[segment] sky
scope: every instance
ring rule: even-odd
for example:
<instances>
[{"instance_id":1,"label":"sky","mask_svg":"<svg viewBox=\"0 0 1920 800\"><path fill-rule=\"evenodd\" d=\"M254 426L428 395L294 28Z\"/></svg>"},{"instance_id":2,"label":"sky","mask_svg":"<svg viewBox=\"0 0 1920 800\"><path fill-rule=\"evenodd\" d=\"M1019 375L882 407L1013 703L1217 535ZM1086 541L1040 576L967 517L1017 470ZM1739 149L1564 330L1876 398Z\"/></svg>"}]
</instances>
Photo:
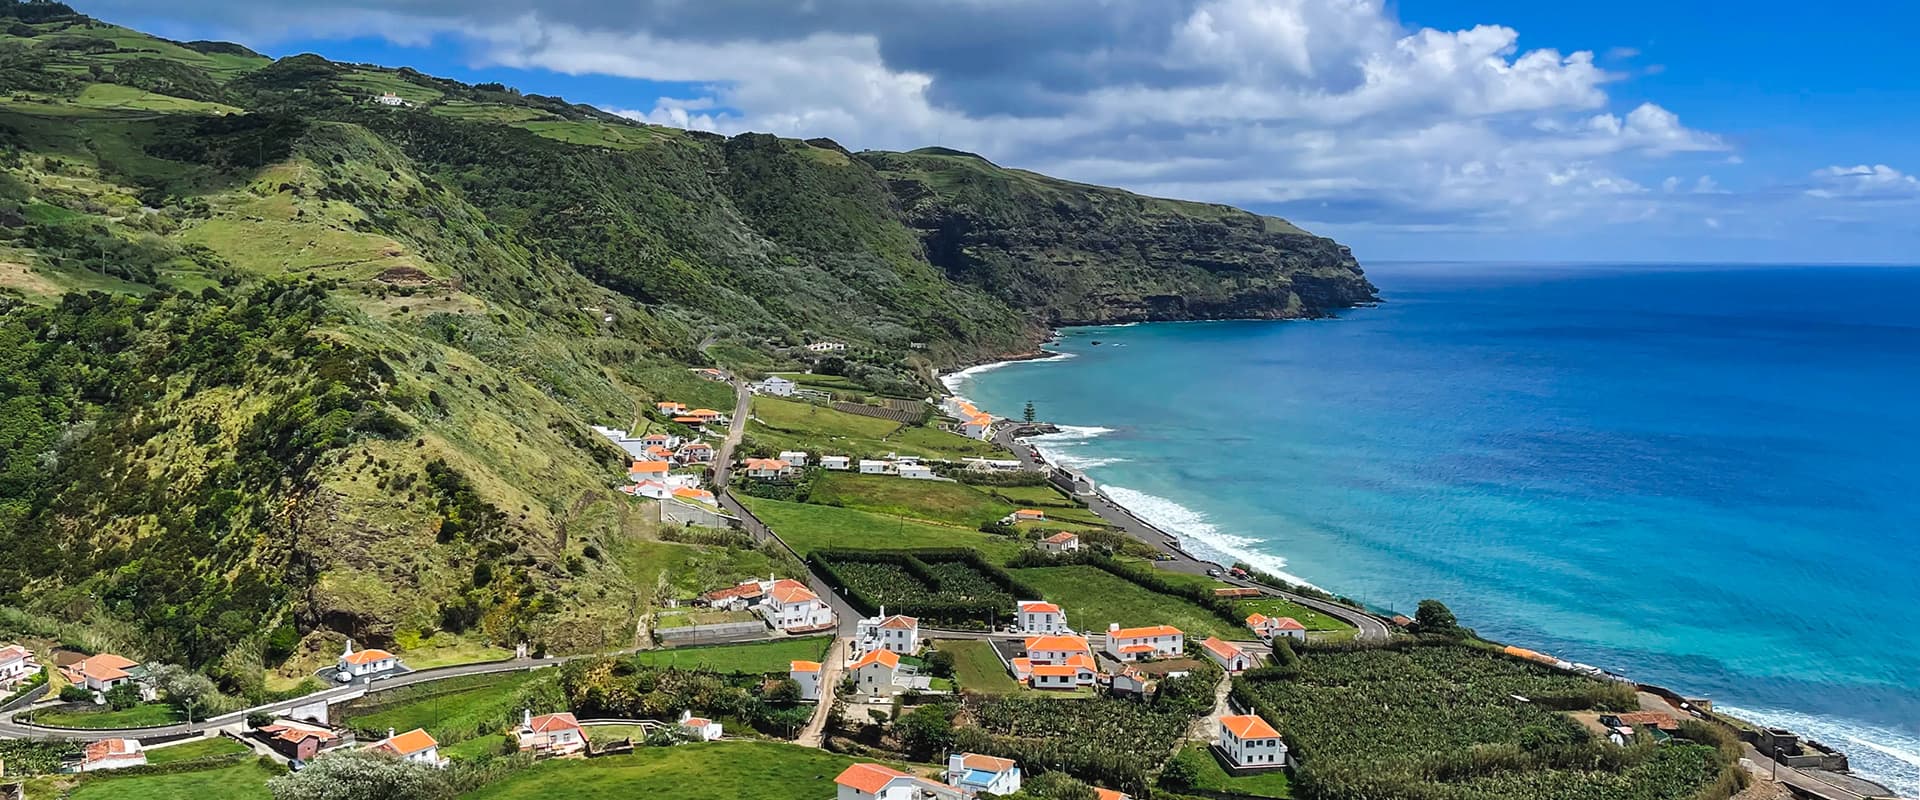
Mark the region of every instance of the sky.
<instances>
[{"instance_id":1,"label":"sky","mask_svg":"<svg viewBox=\"0 0 1920 800\"><path fill-rule=\"evenodd\" d=\"M565 97L644 121L713 131L830 137L850 148L900 150L937 144L978 153L1000 164L1162 196L1225 203L1280 216L1350 245L1360 259L1920 264L1920 80L1909 32L1920 24L1920 6L1875 1L1810 8L1771 0L1738 4L1616 0L1605 4L1494 0L1002 0L301 0L83 0L72 5L99 18L170 37L235 40L275 57L307 52Z\"/></svg>"}]
</instances>

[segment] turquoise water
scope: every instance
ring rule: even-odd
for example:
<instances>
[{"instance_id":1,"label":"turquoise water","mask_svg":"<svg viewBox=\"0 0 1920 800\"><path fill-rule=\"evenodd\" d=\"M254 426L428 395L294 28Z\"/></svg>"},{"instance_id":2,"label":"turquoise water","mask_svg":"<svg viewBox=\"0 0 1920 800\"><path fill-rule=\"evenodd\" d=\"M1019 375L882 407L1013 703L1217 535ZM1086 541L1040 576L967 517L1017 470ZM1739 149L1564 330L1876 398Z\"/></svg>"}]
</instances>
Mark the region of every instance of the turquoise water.
<instances>
[{"instance_id":1,"label":"turquoise water","mask_svg":"<svg viewBox=\"0 0 1920 800\"><path fill-rule=\"evenodd\" d=\"M1391 265L1369 269L1388 303L1329 321L1160 324L1063 330L1055 359L979 369L949 378L959 392L999 415L1015 415L1031 400L1041 417L1072 428L1039 443L1044 453L1087 470L1116 499L1214 555L1242 558L1386 609L1410 610L1422 597L1442 598L1483 634L1666 685L1766 722L1786 724L1848 751L1858 771L1920 795L1920 643L1911 619L1920 591L1920 270L1880 268L1684 268L1442 265Z\"/></svg>"}]
</instances>

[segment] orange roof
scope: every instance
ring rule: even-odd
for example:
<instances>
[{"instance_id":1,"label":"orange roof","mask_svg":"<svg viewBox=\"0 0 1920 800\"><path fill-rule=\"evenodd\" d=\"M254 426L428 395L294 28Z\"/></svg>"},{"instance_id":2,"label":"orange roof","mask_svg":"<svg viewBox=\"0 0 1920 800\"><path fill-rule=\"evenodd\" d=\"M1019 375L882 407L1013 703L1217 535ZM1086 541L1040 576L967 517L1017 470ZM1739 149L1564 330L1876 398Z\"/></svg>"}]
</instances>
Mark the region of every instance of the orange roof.
<instances>
[{"instance_id":1,"label":"orange roof","mask_svg":"<svg viewBox=\"0 0 1920 800\"><path fill-rule=\"evenodd\" d=\"M656 409L663 410L676 409L684 409L687 407L683 403L668 401L656 402Z\"/></svg>"},{"instance_id":2,"label":"orange roof","mask_svg":"<svg viewBox=\"0 0 1920 800\"><path fill-rule=\"evenodd\" d=\"M113 680L128 677L127 668L137 666L137 662L109 653L102 653L87 658L74 665L79 674L95 680Z\"/></svg>"},{"instance_id":3,"label":"orange roof","mask_svg":"<svg viewBox=\"0 0 1920 800\"><path fill-rule=\"evenodd\" d=\"M1183 635L1181 630L1168 625L1157 625L1134 628L1125 628L1111 631L1107 634L1109 639L1118 638L1122 639L1161 636Z\"/></svg>"},{"instance_id":4,"label":"orange roof","mask_svg":"<svg viewBox=\"0 0 1920 800\"><path fill-rule=\"evenodd\" d=\"M437 741L429 734L422 729L416 729L396 735L373 745L371 749L379 749L402 756L412 755L438 746Z\"/></svg>"},{"instance_id":5,"label":"orange roof","mask_svg":"<svg viewBox=\"0 0 1920 800\"><path fill-rule=\"evenodd\" d=\"M819 662L799 660L791 661L790 672L801 673L817 673L821 671L822 666Z\"/></svg>"},{"instance_id":6,"label":"orange roof","mask_svg":"<svg viewBox=\"0 0 1920 800\"><path fill-rule=\"evenodd\" d=\"M1018 518L1045 518L1045 512L1037 509L1020 509L1013 513Z\"/></svg>"},{"instance_id":7,"label":"orange roof","mask_svg":"<svg viewBox=\"0 0 1920 800\"><path fill-rule=\"evenodd\" d=\"M1011 759L995 757L977 754L968 753L961 756L961 764L968 769L980 769L995 772L1003 772L1016 766L1017 762Z\"/></svg>"},{"instance_id":8,"label":"orange roof","mask_svg":"<svg viewBox=\"0 0 1920 800\"><path fill-rule=\"evenodd\" d=\"M142 749L137 741L126 739L107 739L90 743L86 746L84 758L86 762L93 762L110 758L134 755L140 753Z\"/></svg>"},{"instance_id":9,"label":"orange roof","mask_svg":"<svg viewBox=\"0 0 1920 800\"><path fill-rule=\"evenodd\" d=\"M1509 655L1534 660L1540 660L1541 654L1531 650L1514 646L1507 646L1502 651Z\"/></svg>"},{"instance_id":10,"label":"orange roof","mask_svg":"<svg viewBox=\"0 0 1920 800\"><path fill-rule=\"evenodd\" d=\"M1096 794L1096 800L1129 800L1128 796L1121 792L1115 790L1097 787L1093 787Z\"/></svg>"},{"instance_id":11,"label":"orange roof","mask_svg":"<svg viewBox=\"0 0 1920 800\"><path fill-rule=\"evenodd\" d=\"M711 723L710 719L697 717L690 717L681 721L681 725L686 727L703 728Z\"/></svg>"},{"instance_id":12,"label":"orange roof","mask_svg":"<svg viewBox=\"0 0 1920 800\"><path fill-rule=\"evenodd\" d=\"M0 661L10 661L15 659L31 657L32 653L25 648L19 645L9 645L0 649Z\"/></svg>"},{"instance_id":13,"label":"orange roof","mask_svg":"<svg viewBox=\"0 0 1920 800\"><path fill-rule=\"evenodd\" d=\"M1087 641L1084 637L1067 635L1047 635L1027 638L1023 644L1028 651L1040 650L1047 651L1058 651L1062 650L1083 651L1088 649Z\"/></svg>"},{"instance_id":14,"label":"orange roof","mask_svg":"<svg viewBox=\"0 0 1920 800\"><path fill-rule=\"evenodd\" d=\"M1280 734L1268 722L1256 715L1223 716L1219 722L1238 739L1278 738Z\"/></svg>"},{"instance_id":15,"label":"orange roof","mask_svg":"<svg viewBox=\"0 0 1920 800\"><path fill-rule=\"evenodd\" d=\"M897 778L912 777L907 774L878 764L863 763L850 766L836 777L836 783L867 794L878 794L888 783Z\"/></svg>"},{"instance_id":16,"label":"orange roof","mask_svg":"<svg viewBox=\"0 0 1920 800\"><path fill-rule=\"evenodd\" d=\"M1141 644L1139 645L1129 645L1120 647L1119 652L1123 654L1128 654L1153 652L1155 648L1150 645Z\"/></svg>"},{"instance_id":17,"label":"orange roof","mask_svg":"<svg viewBox=\"0 0 1920 800\"><path fill-rule=\"evenodd\" d=\"M1224 659L1230 659L1238 657L1245 657L1245 653L1231 643L1215 637L1211 637L1202 642L1202 647Z\"/></svg>"},{"instance_id":18,"label":"orange roof","mask_svg":"<svg viewBox=\"0 0 1920 800\"><path fill-rule=\"evenodd\" d=\"M773 599L778 603L783 604L805 602L810 600L817 601L819 597L803 584L791 579L781 579L773 584L770 593Z\"/></svg>"},{"instance_id":19,"label":"orange roof","mask_svg":"<svg viewBox=\"0 0 1920 800\"><path fill-rule=\"evenodd\" d=\"M711 450L712 446L705 442L696 441L683 444L679 449L683 451L691 449L702 449Z\"/></svg>"},{"instance_id":20,"label":"orange roof","mask_svg":"<svg viewBox=\"0 0 1920 800\"><path fill-rule=\"evenodd\" d=\"M689 416L704 417L720 416L720 412L711 409L701 408L688 412Z\"/></svg>"},{"instance_id":21,"label":"orange roof","mask_svg":"<svg viewBox=\"0 0 1920 800\"><path fill-rule=\"evenodd\" d=\"M1017 604L1018 610L1023 612L1038 613L1060 613L1060 609L1057 605L1043 601L1019 601Z\"/></svg>"},{"instance_id":22,"label":"orange roof","mask_svg":"<svg viewBox=\"0 0 1920 800\"><path fill-rule=\"evenodd\" d=\"M779 459L750 458L745 461L745 467L751 470L757 469L782 470L787 468L791 465L787 462Z\"/></svg>"},{"instance_id":23,"label":"orange roof","mask_svg":"<svg viewBox=\"0 0 1920 800\"><path fill-rule=\"evenodd\" d=\"M663 458L672 454L672 451L663 446L653 445L646 448L647 453L658 458Z\"/></svg>"},{"instance_id":24,"label":"orange roof","mask_svg":"<svg viewBox=\"0 0 1920 800\"><path fill-rule=\"evenodd\" d=\"M572 713L563 712L533 717L528 728L537 733L543 733L561 730L577 730L581 727Z\"/></svg>"},{"instance_id":25,"label":"orange roof","mask_svg":"<svg viewBox=\"0 0 1920 800\"><path fill-rule=\"evenodd\" d=\"M1677 730L1679 726L1679 721L1669 714L1657 711L1641 711L1617 714L1621 722L1627 725L1648 725L1665 730Z\"/></svg>"},{"instance_id":26,"label":"orange roof","mask_svg":"<svg viewBox=\"0 0 1920 800\"><path fill-rule=\"evenodd\" d=\"M363 665L394 658L393 654L387 651L375 648L376 649L367 649L345 655L340 659L345 663L355 665Z\"/></svg>"},{"instance_id":27,"label":"orange roof","mask_svg":"<svg viewBox=\"0 0 1920 800\"><path fill-rule=\"evenodd\" d=\"M899 656L894 652L883 649L876 649L869 652L853 663L849 668L857 670L873 664L878 663L889 668L896 668L899 663Z\"/></svg>"},{"instance_id":28,"label":"orange roof","mask_svg":"<svg viewBox=\"0 0 1920 800\"><path fill-rule=\"evenodd\" d=\"M630 474L668 473L671 467L666 461L634 461L630 468Z\"/></svg>"},{"instance_id":29,"label":"orange roof","mask_svg":"<svg viewBox=\"0 0 1920 800\"><path fill-rule=\"evenodd\" d=\"M323 742L338 738L338 734L330 730L323 729L317 726L300 725L283 721L278 723L258 728L263 732L274 734L274 738L295 743L308 738L316 738Z\"/></svg>"},{"instance_id":30,"label":"orange roof","mask_svg":"<svg viewBox=\"0 0 1920 800\"><path fill-rule=\"evenodd\" d=\"M902 615L894 615L882 621L879 626L884 628L901 629L910 629L918 626L918 619Z\"/></svg>"},{"instance_id":31,"label":"orange roof","mask_svg":"<svg viewBox=\"0 0 1920 800\"><path fill-rule=\"evenodd\" d=\"M749 581L736 586L705 593L702 598L711 601L729 599L737 597L758 597L764 592L757 582Z\"/></svg>"},{"instance_id":32,"label":"orange roof","mask_svg":"<svg viewBox=\"0 0 1920 800\"><path fill-rule=\"evenodd\" d=\"M689 416L675 416L672 421L679 423L701 423L707 421L699 417Z\"/></svg>"},{"instance_id":33,"label":"orange roof","mask_svg":"<svg viewBox=\"0 0 1920 800\"><path fill-rule=\"evenodd\" d=\"M1282 630L1305 630L1305 626L1293 618L1287 617L1274 619L1275 626Z\"/></svg>"},{"instance_id":34,"label":"orange roof","mask_svg":"<svg viewBox=\"0 0 1920 800\"><path fill-rule=\"evenodd\" d=\"M1031 669L1032 675L1041 676L1068 677L1077 675L1082 668L1075 665L1034 665Z\"/></svg>"},{"instance_id":35,"label":"orange roof","mask_svg":"<svg viewBox=\"0 0 1920 800\"><path fill-rule=\"evenodd\" d=\"M1046 538L1044 541L1050 543L1059 544L1077 540L1077 535L1069 532L1060 532Z\"/></svg>"},{"instance_id":36,"label":"orange roof","mask_svg":"<svg viewBox=\"0 0 1920 800\"><path fill-rule=\"evenodd\" d=\"M1072 654L1066 661L1066 665L1072 667L1082 667L1089 670L1096 670L1097 664L1093 657L1087 653L1084 652Z\"/></svg>"},{"instance_id":37,"label":"orange roof","mask_svg":"<svg viewBox=\"0 0 1920 800\"><path fill-rule=\"evenodd\" d=\"M673 495L677 497L697 499L706 499L714 496L711 491L682 487L673 490Z\"/></svg>"},{"instance_id":38,"label":"orange roof","mask_svg":"<svg viewBox=\"0 0 1920 800\"><path fill-rule=\"evenodd\" d=\"M670 441L672 436L663 432L656 432L645 435L641 441L651 442L658 441Z\"/></svg>"},{"instance_id":39,"label":"orange roof","mask_svg":"<svg viewBox=\"0 0 1920 800\"><path fill-rule=\"evenodd\" d=\"M1256 613L1249 615L1246 619L1246 623L1251 627L1260 627L1273 618L1268 617L1260 613Z\"/></svg>"}]
</instances>

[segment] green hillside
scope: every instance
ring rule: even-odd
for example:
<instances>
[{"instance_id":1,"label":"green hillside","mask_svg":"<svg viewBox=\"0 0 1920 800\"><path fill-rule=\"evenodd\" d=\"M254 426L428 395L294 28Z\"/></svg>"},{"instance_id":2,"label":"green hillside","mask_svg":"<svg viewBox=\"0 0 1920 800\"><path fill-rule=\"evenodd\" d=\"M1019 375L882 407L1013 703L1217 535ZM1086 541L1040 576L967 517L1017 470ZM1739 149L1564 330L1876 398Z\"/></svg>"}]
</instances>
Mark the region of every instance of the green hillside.
<instances>
[{"instance_id":1,"label":"green hillside","mask_svg":"<svg viewBox=\"0 0 1920 800\"><path fill-rule=\"evenodd\" d=\"M554 98L305 55L273 61L234 44L167 41L83 17L56 3L0 3L0 633L206 666L232 692L294 678L335 653L342 635L382 646L534 642L563 653L626 642L666 581L611 554L649 552L657 524L615 491L624 458L588 426L645 427L655 401L725 397L724 387L692 381L685 367L717 362L749 372L801 366L791 347L824 336L855 343L861 375L930 393L932 369L1029 349L1051 323L1087 320L1315 316L1373 297L1346 250L1273 218L1061 182L953 154L850 154L833 143L747 135L732 138L643 125Z\"/></svg>"}]
</instances>

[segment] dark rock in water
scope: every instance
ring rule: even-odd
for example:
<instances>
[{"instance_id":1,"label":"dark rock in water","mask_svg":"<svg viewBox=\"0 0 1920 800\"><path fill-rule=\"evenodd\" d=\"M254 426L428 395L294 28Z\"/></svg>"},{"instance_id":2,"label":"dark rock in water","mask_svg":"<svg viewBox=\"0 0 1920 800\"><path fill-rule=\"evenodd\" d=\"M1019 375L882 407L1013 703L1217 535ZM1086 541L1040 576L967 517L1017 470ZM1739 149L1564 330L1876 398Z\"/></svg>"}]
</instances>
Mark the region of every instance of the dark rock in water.
<instances>
[{"instance_id":1,"label":"dark rock in water","mask_svg":"<svg viewBox=\"0 0 1920 800\"><path fill-rule=\"evenodd\" d=\"M1097 346L1103 343L1098 340L1094 340L1089 344Z\"/></svg>"}]
</instances>

